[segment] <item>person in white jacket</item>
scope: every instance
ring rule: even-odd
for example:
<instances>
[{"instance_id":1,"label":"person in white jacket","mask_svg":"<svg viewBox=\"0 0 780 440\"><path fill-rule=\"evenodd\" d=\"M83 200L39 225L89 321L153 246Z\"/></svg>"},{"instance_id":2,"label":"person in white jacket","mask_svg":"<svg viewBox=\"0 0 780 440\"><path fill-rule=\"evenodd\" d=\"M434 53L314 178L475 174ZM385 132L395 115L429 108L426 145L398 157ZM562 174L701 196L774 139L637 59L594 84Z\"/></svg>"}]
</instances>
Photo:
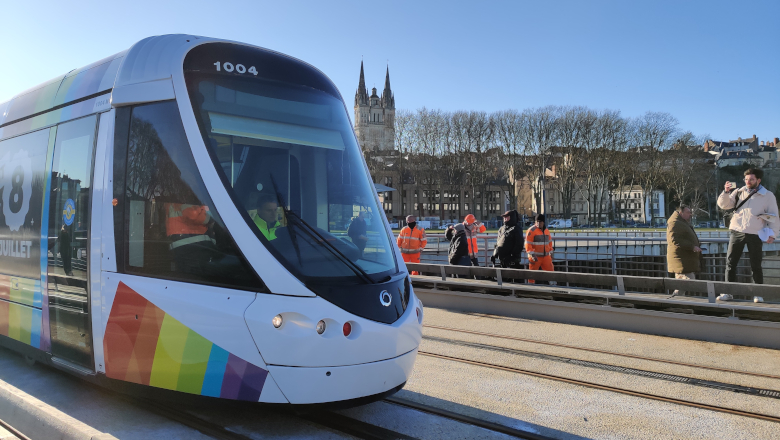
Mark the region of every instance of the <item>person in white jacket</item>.
<instances>
[{"instance_id":1,"label":"person in white jacket","mask_svg":"<svg viewBox=\"0 0 780 440\"><path fill-rule=\"evenodd\" d=\"M747 245L750 259L753 281L757 284L763 284L762 257L762 249L763 243L758 234L765 228L772 229L766 241L772 244L780 232L780 221L769 222L758 216L777 219L778 207L775 195L760 184L764 172L760 169L750 168L744 172L744 178L745 186L738 189L732 187L731 182L725 182L724 191L719 196L717 202L718 206L723 209L733 209L739 207L734 213L729 227L730 231L730 236L727 254L726 281L731 282L736 281L737 264L742 255L745 245ZM728 295L723 294L719 299L724 300L733 299ZM760 303L761 298L755 297L755 301Z\"/></svg>"}]
</instances>

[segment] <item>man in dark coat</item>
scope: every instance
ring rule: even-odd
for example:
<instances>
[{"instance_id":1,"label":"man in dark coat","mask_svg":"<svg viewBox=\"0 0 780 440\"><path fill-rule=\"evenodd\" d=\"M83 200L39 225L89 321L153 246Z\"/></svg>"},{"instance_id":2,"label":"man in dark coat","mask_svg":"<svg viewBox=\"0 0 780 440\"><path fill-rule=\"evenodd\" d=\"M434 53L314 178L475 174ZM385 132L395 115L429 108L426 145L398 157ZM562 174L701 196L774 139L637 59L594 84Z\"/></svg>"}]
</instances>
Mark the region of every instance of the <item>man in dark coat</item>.
<instances>
[{"instance_id":1,"label":"man in dark coat","mask_svg":"<svg viewBox=\"0 0 780 440\"><path fill-rule=\"evenodd\" d=\"M522 225L518 225L518 213L514 210L503 213L503 226L499 229L498 234L497 243L492 256L491 261L495 264L497 258L502 268L520 268L521 255L524 245L524 240L522 230Z\"/></svg>"},{"instance_id":2,"label":"man in dark coat","mask_svg":"<svg viewBox=\"0 0 780 440\"><path fill-rule=\"evenodd\" d=\"M466 234L465 225L459 223L449 227L445 234L445 238L450 241L448 256L449 264L454 265L471 266L472 262L469 256L468 239Z\"/></svg>"},{"instance_id":3,"label":"man in dark coat","mask_svg":"<svg viewBox=\"0 0 780 440\"><path fill-rule=\"evenodd\" d=\"M363 211L359 211L358 216L353 219L348 229L347 234L360 251L360 255L362 256L368 240L367 233L367 225L365 220Z\"/></svg>"},{"instance_id":4,"label":"man in dark coat","mask_svg":"<svg viewBox=\"0 0 780 440\"><path fill-rule=\"evenodd\" d=\"M670 217L667 224L667 257L668 271L675 274L675 279L695 279L695 273L701 271L700 260L700 256L702 251L698 237L691 224L692 210L687 205L681 205ZM685 293L676 289L671 296L676 296Z\"/></svg>"}]
</instances>

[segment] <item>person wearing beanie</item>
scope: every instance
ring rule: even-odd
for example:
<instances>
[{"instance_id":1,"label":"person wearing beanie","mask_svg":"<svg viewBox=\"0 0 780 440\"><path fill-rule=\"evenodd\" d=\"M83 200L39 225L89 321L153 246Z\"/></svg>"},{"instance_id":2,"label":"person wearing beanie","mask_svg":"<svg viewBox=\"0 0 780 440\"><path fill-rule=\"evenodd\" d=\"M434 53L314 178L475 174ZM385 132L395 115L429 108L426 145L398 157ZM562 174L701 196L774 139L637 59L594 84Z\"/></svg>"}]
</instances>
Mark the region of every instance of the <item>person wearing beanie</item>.
<instances>
[{"instance_id":1,"label":"person wearing beanie","mask_svg":"<svg viewBox=\"0 0 780 440\"><path fill-rule=\"evenodd\" d=\"M518 225L518 213L514 210L505 212L502 216L503 220L503 226L499 229L497 241L491 261L495 265L497 258L502 268L512 268L521 269L520 264L521 256L524 245L522 225Z\"/></svg>"},{"instance_id":2,"label":"person wearing beanie","mask_svg":"<svg viewBox=\"0 0 780 440\"><path fill-rule=\"evenodd\" d=\"M469 256L473 266L479 266L478 257L479 247L478 249L477 234L486 232L486 227L481 222L477 222L475 216L472 214L468 214L465 218L463 223L465 227L468 246Z\"/></svg>"},{"instance_id":3,"label":"person wearing beanie","mask_svg":"<svg viewBox=\"0 0 780 440\"><path fill-rule=\"evenodd\" d=\"M552 238L545 224L545 218L544 214L538 214L535 219L535 224L531 226L527 232L525 246L529 261L529 270L536 270L555 271L552 260L553 246ZM533 279L528 282L534 283Z\"/></svg>"},{"instance_id":4,"label":"person wearing beanie","mask_svg":"<svg viewBox=\"0 0 780 440\"><path fill-rule=\"evenodd\" d=\"M427 246L427 239L423 228L417 226L416 219L413 215L406 216L407 225L401 231L397 239L397 243L402 255L404 262L411 263L420 263L420 258L422 250ZM419 275L418 271L412 271L411 275Z\"/></svg>"}]
</instances>

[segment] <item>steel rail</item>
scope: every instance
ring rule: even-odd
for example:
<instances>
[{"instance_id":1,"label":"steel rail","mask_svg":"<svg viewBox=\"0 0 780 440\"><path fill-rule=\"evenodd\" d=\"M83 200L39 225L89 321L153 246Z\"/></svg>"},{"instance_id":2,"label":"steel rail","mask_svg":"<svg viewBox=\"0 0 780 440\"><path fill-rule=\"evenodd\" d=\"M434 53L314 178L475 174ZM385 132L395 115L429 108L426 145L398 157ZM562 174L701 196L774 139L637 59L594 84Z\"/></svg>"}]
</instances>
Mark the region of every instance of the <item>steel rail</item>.
<instances>
[{"instance_id":1,"label":"steel rail","mask_svg":"<svg viewBox=\"0 0 780 440\"><path fill-rule=\"evenodd\" d=\"M780 379L780 376L768 374L743 371L682 362L657 358L653 358L636 355L612 352L603 350L587 348L564 344L510 336L487 333L425 324L424 327L471 334L498 338L551 346L573 349L597 353L624 357L670 364L689 367L732 373L774 379Z\"/></svg>"},{"instance_id":2,"label":"steel rail","mask_svg":"<svg viewBox=\"0 0 780 440\"><path fill-rule=\"evenodd\" d=\"M296 414L296 417L328 429L339 432L364 440L419 440L413 437L375 425L358 420L330 411L320 411L304 414ZM205 420L193 414L167 406L150 399L129 396L113 391L119 398L144 409L153 411L158 414L219 440L251 440L251 437L229 430L223 425Z\"/></svg>"},{"instance_id":3,"label":"steel rail","mask_svg":"<svg viewBox=\"0 0 780 440\"><path fill-rule=\"evenodd\" d=\"M15 436L20 440L31 440L30 438L26 436L22 433L6 422L1 419L0 420L0 425L13 435Z\"/></svg>"},{"instance_id":4,"label":"steel rail","mask_svg":"<svg viewBox=\"0 0 780 440\"><path fill-rule=\"evenodd\" d=\"M679 399L672 398L615 387L567 378L560 376L543 373L477 361L422 351L418 351L418 354L431 357L473 365L501 370L551 380L607 391L648 399L708 410L780 423L780 417L706 404Z\"/></svg>"},{"instance_id":5,"label":"steel rail","mask_svg":"<svg viewBox=\"0 0 780 440\"><path fill-rule=\"evenodd\" d=\"M456 421L461 423L468 424L492 431L502 433L517 438L529 440L553 440L553 438L526 431L520 430L503 425L468 416L436 407L393 396L385 399L389 403L409 408Z\"/></svg>"},{"instance_id":6,"label":"steel rail","mask_svg":"<svg viewBox=\"0 0 780 440\"><path fill-rule=\"evenodd\" d=\"M324 427L350 435L365 440L419 440L416 438L394 431L333 412L326 411L300 415L298 417Z\"/></svg>"},{"instance_id":7,"label":"steel rail","mask_svg":"<svg viewBox=\"0 0 780 440\"><path fill-rule=\"evenodd\" d=\"M117 391L112 391L118 398L148 411L150 410L157 414L196 430L201 433L219 440L251 440L251 437L228 430L226 427L214 422L210 422L182 410L175 409L168 405L164 405L153 400L125 395Z\"/></svg>"},{"instance_id":8,"label":"steel rail","mask_svg":"<svg viewBox=\"0 0 780 440\"><path fill-rule=\"evenodd\" d=\"M722 390L775 399L780 399L780 390L760 388L693 377L660 372L605 363L547 354L534 351L522 350L483 343L428 336L423 336L423 340L432 341L479 349L490 350L509 354L529 357L556 362L560 362L575 366L600 369L606 371L631 375L689 385Z\"/></svg>"}]
</instances>

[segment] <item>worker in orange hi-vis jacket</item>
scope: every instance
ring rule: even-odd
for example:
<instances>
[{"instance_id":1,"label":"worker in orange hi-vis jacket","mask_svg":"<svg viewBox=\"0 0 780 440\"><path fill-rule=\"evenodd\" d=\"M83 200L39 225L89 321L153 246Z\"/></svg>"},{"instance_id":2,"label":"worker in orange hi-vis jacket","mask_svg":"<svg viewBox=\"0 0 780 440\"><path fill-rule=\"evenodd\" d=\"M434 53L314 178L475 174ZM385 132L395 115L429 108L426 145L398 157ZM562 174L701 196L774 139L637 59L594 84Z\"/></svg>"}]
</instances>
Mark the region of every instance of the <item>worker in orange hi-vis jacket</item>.
<instances>
[{"instance_id":1,"label":"worker in orange hi-vis jacket","mask_svg":"<svg viewBox=\"0 0 780 440\"><path fill-rule=\"evenodd\" d=\"M538 214L535 219L535 224L527 230L525 247L529 262L529 270L535 270L554 271L553 260L552 262L553 245L552 238L548 230L545 226L545 216L542 214ZM529 283L534 283L535 281L529 279Z\"/></svg>"},{"instance_id":2,"label":"worker in orange hi-vis jacket","mask_svg":"<svg viewBox=\"0 0 780 440\"><path fill-rule=\"evenodd\" d=\"M465 218L463 222L466 228L466 233L469 252L469 257L471 260L473 266L479 266L478 257L479 248L478 247L477 234L486 232L486 227L481 222L477 222L475 216L472 214L468 214Z\"/></svg>"},{"instance_id":3,"label":"worker in orange hi-vis jacket","mask_svg":"<svg viewBox=\"0 0 780 440\"><path fill-rule=\"evenodd\" d=\"M407 225L401 231L397 239L397 243L402 255L403 260L408 263L420 263L420 259L421 253L427 244L427 239L423 228L417 226L415 217L411 215L406 217ZM418 275L418 271L412 271L411 275Z\"/></svg>"}]
</instances>

